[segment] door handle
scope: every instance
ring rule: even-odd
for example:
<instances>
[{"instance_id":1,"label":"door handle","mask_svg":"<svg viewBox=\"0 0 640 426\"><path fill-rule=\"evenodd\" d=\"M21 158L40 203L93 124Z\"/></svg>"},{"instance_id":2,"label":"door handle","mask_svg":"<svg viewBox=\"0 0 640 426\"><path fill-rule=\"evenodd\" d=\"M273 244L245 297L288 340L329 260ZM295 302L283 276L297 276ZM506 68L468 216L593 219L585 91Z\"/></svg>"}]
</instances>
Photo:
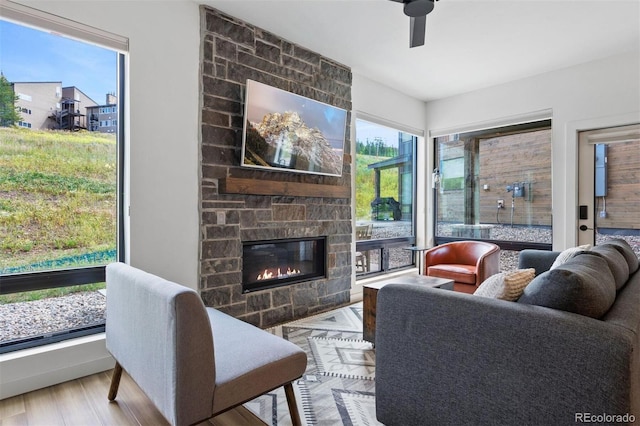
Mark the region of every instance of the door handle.
<instances>
[{"instance_id":1,"label":"door handle","mask_svg":"<svg viewBox=\"0 0 640 426\"><path fill-rule=\"evenodd\" d=\"M578 228L582 231L593 230L593 228L589 228L585 225L582 225Z\"/></svg>"}]
</instances>

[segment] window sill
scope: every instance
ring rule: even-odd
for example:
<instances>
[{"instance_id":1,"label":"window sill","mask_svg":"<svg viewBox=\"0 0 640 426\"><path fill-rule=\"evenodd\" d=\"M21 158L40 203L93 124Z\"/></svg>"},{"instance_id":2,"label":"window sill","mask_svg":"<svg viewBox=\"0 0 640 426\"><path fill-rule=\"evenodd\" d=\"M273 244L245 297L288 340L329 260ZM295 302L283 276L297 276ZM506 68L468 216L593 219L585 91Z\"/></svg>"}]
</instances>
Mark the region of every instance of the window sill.
<instances>
[{"instance_id":1,"label":"window sill","mask_svg":"<svg viewBox=\"0 0 640 426\"><path fill-rule=\"evenodd\" d=\"M0 399L2 399L21 394L113 368L114 360L105 348L105 332L91 335L43 346L7 353L0 355Z\"/></svg>"}]
</instances>

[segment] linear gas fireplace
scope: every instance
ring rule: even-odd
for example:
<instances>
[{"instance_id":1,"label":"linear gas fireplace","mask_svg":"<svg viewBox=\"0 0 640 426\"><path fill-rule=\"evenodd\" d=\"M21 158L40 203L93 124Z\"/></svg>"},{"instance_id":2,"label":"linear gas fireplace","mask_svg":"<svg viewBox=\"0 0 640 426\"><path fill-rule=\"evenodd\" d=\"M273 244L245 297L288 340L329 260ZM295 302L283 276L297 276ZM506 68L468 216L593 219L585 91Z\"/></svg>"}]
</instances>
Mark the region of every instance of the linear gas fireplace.
<instances>
[{"instance_id":1,"label":"linear gas fireplace","mask_svg":"<svg viewBox=\"0 0 640 426\"><path fill-rule=\"evenodd\" d=\"M242 291L245 293L326 277L326 237L243 242L243 276Z\"/></svg>"}]
</instances>

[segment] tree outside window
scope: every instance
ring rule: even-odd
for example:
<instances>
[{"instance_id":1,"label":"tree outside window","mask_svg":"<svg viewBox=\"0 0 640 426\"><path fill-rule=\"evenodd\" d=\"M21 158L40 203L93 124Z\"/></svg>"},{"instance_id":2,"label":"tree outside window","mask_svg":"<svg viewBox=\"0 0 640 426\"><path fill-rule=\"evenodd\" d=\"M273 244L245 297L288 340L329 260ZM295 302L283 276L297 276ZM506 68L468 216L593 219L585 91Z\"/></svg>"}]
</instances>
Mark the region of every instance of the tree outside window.
<instances>
[{"instance_id":1,"label":"tree outside window","mask_svg":"<svg viewBox=\"0 0 640 426\"><path fill-rule=\"evenodd\" d=\"M17 110L15 104L19 97L15 94L11 84L2 73L0 76L0 127L8 127L13 126L23 118Z\"/></svg>"}]
</instances>

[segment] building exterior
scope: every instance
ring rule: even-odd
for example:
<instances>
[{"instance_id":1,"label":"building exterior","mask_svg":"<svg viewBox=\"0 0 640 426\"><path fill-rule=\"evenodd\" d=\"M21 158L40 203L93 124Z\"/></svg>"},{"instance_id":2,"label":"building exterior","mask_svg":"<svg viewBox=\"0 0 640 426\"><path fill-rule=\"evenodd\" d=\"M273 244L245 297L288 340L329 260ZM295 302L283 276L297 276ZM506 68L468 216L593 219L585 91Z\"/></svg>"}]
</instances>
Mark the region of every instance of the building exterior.
<instances>
[{"instance_id":1,"label":"building exterior","mask_svg":"<svg viewBox=\"0 0 640 426\"><path fill-rule=\"evenodd\" d=\"M22 118L17 124L20 127L34 129L50 129L56 123L49 117L61 108L62 90L62 84L59 80L58 82L18 82L12 83L14 92L17 97L16 106Z\"/></svg>"},{"instance_id":2,"label":"building exterior","mask_svg":"<svg viewBox=\"0 0 640 426\"><path fill-rule=\"evenodd\" d=\"M86 108L96 105L96 102L94 101L75 86L71 86L62 88L62 98L60 102L61 106L51 117L55 123L53 129L70 130L74 130L87 129Z\"/></svg>"},{"instance_id":3,"label":"building exterior","mask_svg":"<svg viewBox=\"0 0 640 426\"><path fill-rule=\"evenodd\" d=\"M16 124L20 127L38 130L54 129L63 130L79 130L83 129L107 133L114 133L117 129L117 97L113 94L107 94L105 105L100 105L75 86L62 87L62 82L12 82L14 92L18 97L16 107L23 118Z\"/></svg>"},{"instance_id":4,"label":"building exterior","mask_svg":"<svg viewBox=\"0 0 640 426\"><path fill-rule=\"evenodd\" d=\"M96 131L104 133L115 133L117 130L117 119L118 115L117 104L117 99L114 94L108 93L106 96L106 103L103 105L97 105L86 108L88 120L88 130L92 131Z\"/></svg>"}]
</instances>

